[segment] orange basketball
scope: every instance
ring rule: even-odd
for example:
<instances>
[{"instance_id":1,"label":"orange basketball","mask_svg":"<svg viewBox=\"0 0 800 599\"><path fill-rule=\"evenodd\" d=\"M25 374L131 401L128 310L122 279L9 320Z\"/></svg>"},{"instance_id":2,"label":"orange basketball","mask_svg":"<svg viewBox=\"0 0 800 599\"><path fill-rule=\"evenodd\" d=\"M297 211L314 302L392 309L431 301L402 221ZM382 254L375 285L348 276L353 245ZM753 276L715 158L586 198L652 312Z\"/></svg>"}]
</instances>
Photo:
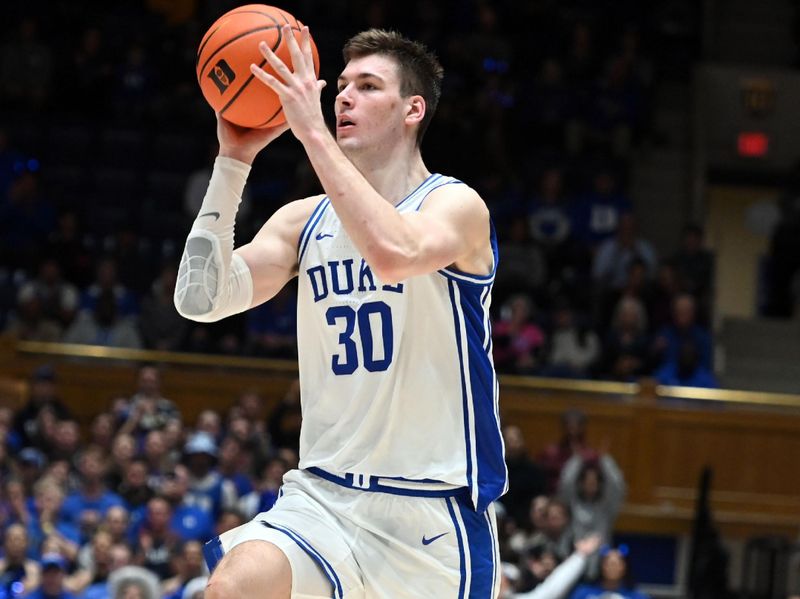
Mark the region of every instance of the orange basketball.
<instances>
[{"instance_id":1,"label":"orange basketball","mask_svg":"<svg viewBox=\"0 0 800 599\"><path fill-rule=\"evenodd\" d=\"M203 94L208 103L228 121L249 128L266 128L282 124L285 119L278 96L250 72L250 64L255 63L272 75L278 77L258 50L258 44L264 40L291 70L292 66L287 40L283 38L281 27L286 24L290 25L296 40L300 43L303 24L292 15L281 9L266 5L252 4L236 8L223 15L211 26L202 39L197 52L196 73ZM315 71L319 75L319 60L316 47L312 39L312 48Z\"/></svg>"}]
</instances>

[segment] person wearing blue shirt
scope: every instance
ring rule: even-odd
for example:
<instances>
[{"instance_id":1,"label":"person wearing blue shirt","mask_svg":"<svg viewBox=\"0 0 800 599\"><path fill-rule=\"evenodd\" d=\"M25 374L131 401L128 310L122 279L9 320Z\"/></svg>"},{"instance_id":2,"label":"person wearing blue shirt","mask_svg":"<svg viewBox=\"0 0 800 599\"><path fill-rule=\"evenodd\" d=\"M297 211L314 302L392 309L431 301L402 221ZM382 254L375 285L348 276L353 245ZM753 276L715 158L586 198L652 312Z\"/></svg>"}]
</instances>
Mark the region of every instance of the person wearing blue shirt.
<instances>
[{"instance_id":1,"label":"person wearing blue shirt","mask_svg":"<svg viewBox=\"0 0 800 599\"><path fill-rule=\"evenodd\" d=\"M627 566L628 547L623 544L614 549L604 546L600 551L602 561L600 579L594 584L586 584L578 586L569 597L569 599L607 599L611 597L615 599L651 599L648 595L635 590L630 578Z\"/></svg>"},{"instance_id":2,"label":"person wearing blue shirt","mask_svg":"<svg viewBox=\"0 0 800 599\"><path fill-rule=\"evenodd\" d=\"M710 332L696 323L696 301L690 294L680 294L673 300L672 309L672 323L662 328L657 335L654 346L655 355L660 359L659 364L671 363L678 364L680 360L681 351L690 342L697 353L698 364L705 369L712 370L712 344Z\"/></svg>"},{"instance_id":3,"label":"person wearing blue shirt","mask_svg":"<svg viewBox=\"0 0 800 599\"><path fill-rule=\"evenodd\" d=\"M64 588L64 581L68 565L66 559L59 554L53 553L44 554L41 562L42 574L41 585L38 589L27 595L27 599L75 599L75 596Z\"/></svg>"}]
</instances>

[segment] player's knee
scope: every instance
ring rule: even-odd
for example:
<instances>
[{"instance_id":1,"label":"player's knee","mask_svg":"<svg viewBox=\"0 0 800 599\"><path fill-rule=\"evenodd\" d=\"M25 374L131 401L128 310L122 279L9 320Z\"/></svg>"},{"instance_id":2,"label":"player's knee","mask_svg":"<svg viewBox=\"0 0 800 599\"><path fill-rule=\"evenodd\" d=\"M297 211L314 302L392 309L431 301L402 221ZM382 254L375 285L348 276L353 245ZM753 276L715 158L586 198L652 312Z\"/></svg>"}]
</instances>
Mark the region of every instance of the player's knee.
<instances>
[{"instance_id":1,"label":"player's knee","mask_svg":"<svg viewBox=\"0 0 800 599\"><path fill-rule=\"evenodd\" d=\"M289 599L291 591L291 568L287 558L280 549L270 543L259 541L248 541L235 547L225 555L212 574L207 585L204 597L211 599L238 599L242 597L261 597L265 599Z\"/></svg>"}]
</instances>

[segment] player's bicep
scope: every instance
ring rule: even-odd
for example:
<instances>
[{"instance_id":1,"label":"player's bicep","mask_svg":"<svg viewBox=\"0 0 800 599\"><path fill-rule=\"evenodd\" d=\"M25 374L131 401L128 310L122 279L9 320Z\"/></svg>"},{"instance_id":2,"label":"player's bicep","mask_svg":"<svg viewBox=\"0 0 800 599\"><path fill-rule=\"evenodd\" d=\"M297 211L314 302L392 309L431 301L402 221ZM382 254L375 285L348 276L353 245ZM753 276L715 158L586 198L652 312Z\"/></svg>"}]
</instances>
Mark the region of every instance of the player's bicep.
<instances>
[{"instance_id":1,"label":"player's bicep","mask_svg":"<svg viewBox=\"0 0 800 599\"><path fill-rule=\"evenodd\" d=\"M411 223L419 240L417 263L414 274L434 271L454 265L460 270L482 275L492 271L492 256L489 241L489 217L487 207L475 191L463 185L452 185L436 190L436 196L427 198L420 211L408 215L409 223Z\"/></svg>"},{"instance_id":2,"label":"player's bicep","mask_svg":"<svg viewBox=\"0 0 800 599\"><path fill-rule=\"evenodd\" d=\"M253 291L252 306L256 306L270 299L297 274L298 250L298 241L303 227L307 221L316 202L311 198L290 203L278 210L264 225L251 242L235 250L248 266L253 282Z\"/></svg>"}]
</instances>

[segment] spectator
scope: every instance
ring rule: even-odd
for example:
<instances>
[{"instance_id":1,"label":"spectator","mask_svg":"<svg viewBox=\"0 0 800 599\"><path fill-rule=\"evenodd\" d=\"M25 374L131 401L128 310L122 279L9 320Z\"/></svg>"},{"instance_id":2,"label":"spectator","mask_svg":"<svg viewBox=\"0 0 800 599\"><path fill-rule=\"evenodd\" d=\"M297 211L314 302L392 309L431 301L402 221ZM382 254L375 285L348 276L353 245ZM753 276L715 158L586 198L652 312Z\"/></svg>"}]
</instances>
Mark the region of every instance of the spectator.
<instances>
[{"instance_id":1,"label":"spectator","mask_svg":"<svg viewBox=\"0 0 800 599\"><path fill-rule=\"evenodd\" d=\"M111 551L114 544L114 539L109 531L100 528L93 535L90 542L81 547L77 559L77 569L68 582L70 589L80 596L88 592L94 595L98 593L99 589L91 589L99 585L104 588L108 578L113 568L112 556Z\"/></svg>"},{"instance_id":2,"label":"spectator","mask_svg":"<svg viewBox=\"0 0 800 599\"><path fill-rule=\"evenodd\" d=\"M80 475L80 485L78 491L68 496L64 501L63 512L67 514L73 524L79 526L83 541L90 539L111 506L124 506L124 502L121 497L107 488L104 481L106 474L107 465L102 451L97 448L89 447L78 456L77 468Z\"/></svg>"},{"instance_id":3,"label":"spectator","mask_svg":"<svg viewBox=\"0 0 800 599\"><path fill-rule=\"evenodd\" d=\"M23 285L20 290L20 296L27 294L28 296L38 298L44 318L57 323L61 327L68 327L77 312L79 297L77 288L63 278L59 264L53 256L45 259L39 266L38 277Z\"/></svg>"},{"instance_id":4,"label":"spectator","mask_svg":"<svg viewBox=\"0 0 800 599\"><path fill-rule=\"evenodd\" d=\"M154 365L146 364L139 368L137 376L137 388L130 400L129 415L120 429L120 433L132 433L138 437L142 437L152 430L162 430L168 422L179 417L179 413L173 402L163 397L161 389L161 371Z\"/></svg>"},{"instance_id":5,"label":"spectator","mask_svg":"<svg viewBox=\"0 0 800 599\"><path fill-rule=\"evenodd\" d=\"M53 343L60 341L62 336L62 327L57 321L47 316L44 311L41 298L37 297L34 290L28 286L23 286L17 294L16 310L10 314L5 332L23 341L35 341Z\"/></svg>"},{"instance_id":6,"label":"spectator","mask_svg":"<svg viewBox=\"0 0 800 599\"><path fill-rule=\"evenodd\" d=\"M600 248L604 243L611 240L625 220L630 221L624 226L631 227L633 223L632 216L632 202L619 189L617 178L610 168L602 168L594 175L591 191L576 202L575 213L575 234L580 243L591 249ZM633 231L627 231L625 235L630 235ZM620 267L624 272L626 265Z\"/></svg>"},{"instance_id":7,"label":"spectator","mask_svg":"<svg viewBox=\"0 0 800 599\"><path fill-rule=\"evenodd\" d=\"M565 597L585 573L589 559L593 556L600 546L600 539L598 535L591 535L575 542L575 550L564 562L558 563L554 555L543 546L535 547L528 554L528 564L533 576L534 582L533 588L528 592L512 595L513 599L549 599Z\"/></svg>"},{"instance_id":8,"label":"spectator","mask_svg":"<svg viewBox=\"0 0 800 599\"><path fill-rule=\"evenodd\" d=\"M235 436L229 435L222 440L219 449L219 461L218 468L224 479L232 482L236 490L237 497L241 497L253 491L253 486L250 475L252 468L253 455L250 447Z\"/></svg>"},{"instance_id":9,"label":"spectator","mask_svg":"<svg viewBox=\"0 0 800 599\"><path fill-rule=\"evenodd\" d=\"M544 545L553 552L558 561L564 560L571 554L575 537L572 533L570 508L566 503L556 498L551 498L548 502L546 516L542 530L536 533L531 540L531 546Z\"/></svg>"},{"instance_id":10,"label":"spectator","mask_svg":"<svg viewBox=\"0 0 800 599\"><path fill-rule=\"evenodd\" d=\"M94 311L102 296L109 305L106 309L113 312L121 318L125 318L138 313L138 307L136 299L132 292L119 282L117 262L109 256L100 259L96 266L95 279L83 293L81 299L81 310L90 312Z\"/></svg>"},{"instance_id":11,"label":"spectator","mask_svg":"<svg viewBox=\"0 0 800 599\"><path fill-rule=\"evenodd\" d=\"M80 426L77 421L71 418L66 418L56 422L55 426L54 435L50 444L49 459L52 461L65 460L71 462L80 450L82 442Z\"/></svg>"},{"instance_id":12,"label":"spectator","mask_svg":"<svg viewBox=\"0 0 800 599\"><path fill-rule=\"evenodd\" d=\"M515 425L506 425L503 429L503 434L506 451L506 464L508 472L509 490L500 500L504 506L509 517L520 527L528 528L531 498L543 494L545 490L545 479L543 471L529 456L524 436L520 428Z\"/></svg>"},{"instance_id":13,"label":"spectator","mask_svg":"<svg viewBox=\"0 0 800 599\"><path fill-rule=\"evenodd\" d=\"M122 506L112 506L107 511L101 527L110 534L114 545L125 544L129 541L129 536L130 512Z\"/></svg>"},{"instance_id":14,"label":"spectator","mask_svg":"<svg viewBox=\"0 0 800 599\"><path fill-rule=\"evenodd\" d=\"M649 360L649 339L647 333L647 316L644 306L638 299L628 296L623 296L619 301L613 315L611 326L606 336L603 352L603 363L601 367L602 374L617 380L633 382L637 377L646 374Z\"/></svg>"},{"instance_id":15,"label":"spectator","mask_svg":"<svg viewBox=\"0 0 800 599\"><path fill-rule=\"evenodd\" d=\"M61 553L71 558L76 556L79 548L80 536L79 530L70 517L64 513L63 507L64 501L64 492L61 486L51 477L44 477L35 484L34 491L34 500L30 510L30 516L27 521L27 529L31 547L35 556L39 557L39 550L46 537L56 540Z\"/></svg>"},{"instance_id":16,"label":"spectator","mask_svg":"<svg viewBox=\"0 0 800 599\"><path fill-rule=\"evenodd\" d=\"M174 555L180 543L179 535L171 528L172 510L169 503L165 498L157 496L150 500L147 505L145 514L138 528L134 562L156 574L161 580L165 580L171 576L170 561L170 556Z\"/></svg>"},{"instance_id":17,"label":"spectator","mask_svg":"<svg viewBox=\"0 0 800 599\"><path fill-rule=\"evenodd\" d=\"M56 418L63 419L70 416L69 410L58 397L56 373L52 366L46 364L38 367L34 370L30 379L29 398L25 405L15 414L13 428L21 440L22 446L35 446L41 449L46 447L44 433L39 427L38 415L43 409L48 408Z\"/></svg>"},{"instance_id":18,"label":"spectator","mask_svg":"<svg viewBox=\"0 0 800 599\"><path fill-rule=\"evenodd\" d=\"M165 473L170 471L174 465L170 455L169 448L166 443L165 435L162 430L151 430L145 437L143 452L143 457L147 464L148 484L154 488L159 486Z\"/></svg>"},{"instance_id":19,"label":"spectator","mask_svg":"<svg viewBox=\"0 0 800 599\"><path fill-rule=\"evenodd\" d=\"M0 593L4 593L8 597L15 597L29 594L38 588L41 580L41 569L39 564L28 557L29 549L29 538L24 526L20 524L13 524L7 527L3 536L3 554L0 558Z\"/></svg>"},{"instance_id":20,"label":"spectator","mask_svg":"<svg viewBox=\"0 0 800 599\"><path fill-rule=\"evenodd\" d=\"M93 418L90 429L90 444L101 449L105 454L110 455L112 451L115 433L116 425L113 414L106 412L101 412Z\"/></svg>"},{"instance_id":21,"label":"spectator","mask_svg":"<svg viewBox=\"0 0 800 599\"><path fill-rule=\"evenodd\" d=\"M25 447L16 455L18 465L17 472L20 480L23 485L24 493L26 497L32 497L35 484L41 477L47 464L46 458L42 452L35 448L31 447Z\"/></svg>"},{"instance_id":22,"label":"spectator","mask_svg":"<svg viewBox=\"0 0 800 599\"><path fill-rule=\"evenodd\" d=\"M683 230L680 249L669 261L674 267L677 279L678 286L682 291L691 295L695 298L699 306L700 320L707 323L711 306L711 288L714 278L714 258L712 253L704 247L704 232L702 228L696 225L687 225Z\"/></svg>"},{"instance_id":23,"label":"spectator","mask_svg":"<svg viewBox=\"0 0 800 599\"><path fill-rule=\"evenodd\" d=\"M215 442L221 439L223 429L222 420L219 414L212 410L203 410L198 414L195 426L195 432L206 432Z\"/></svg>"},{"instance_id":24,"label":"spectator","mask_svg":"<svg viewBox=\"0 0 800 599\"><path fill-rule=\"evenodd\" d=\"M597 583L590 585L580 585L574 590L568 599L591 599L595 597L613 596L622 599L649 599L648 595L635 590L629 575L626 558L628 551L626 546L622 545L615 549L611 549L607 546L601 549L601 567L600 578Z\"/></svg>"},{"instance_id":25,"label":"spectator","mask_svg":"<svg viewBox=\"0 0 800 599\"><path fill-rule=\"evenodd\" d=\"M172 510L171 528L183 541L194 540L205 542L213 536L214 521L209 513L194 503L193 498L188 494L190 476L187 468L181 464L177 464L171 472L166 473L161 489L162 497L168 501Z\"/></svg>"},{"instance_id":26,"label":"spectator","mask_svg":"<svg viewBox=\"0 0 800 599\"><path fill-rule=\"evenodd\" d=\"M65 588L65 580L68 567L68 563L64 556L57 553L47 553L42 556L41 567L41 585L39 589L28 595L28 599L73 599L76 597Z\"/></svg>"},{"instance_id":27,"label":"spectator","mask_svg":"<svg viewBox=\"0 0 800 599\"><path fill-rule=\"evenodd\" d=\"M556 308L554 316L554 327L550 337L546 373L550 376L577 378L587 377L600 356L600 342L596 333L583 323L578 322L578 318L573 310L566 301L562 300Z\"/></svg>"},{"instance_id":28,"label":"spectator","mask_svg":"<svg viewBox=\"0 0 800 599\"><path fill-rule=\"evenodd\" d=\"M586 429L587 421L586 416L582 411L573 409L563 413L561 417L562 435L559 441L547 446L538 457L537 461L545 471L547 483L547 493L552 494L556 493L562 469L565 463L575 454L581 454L586 459L596 456L596 452L587 445L586 438Z\"/></svg>"},{"instance_id":29,"label":"spectator","mask_svg":"<svg viewBox=\"0 0 800 599\"><path fill-rule=\"evenodd\" d=\"M124 477L117 489L119 495L122 499L128 511L133 511L146 505L150 499L154 496L154 492L148 483L148 464L145 459L135 458L126 465Z\"/></svg>"},{"instance_id":30,"label":"spectator","mask_svg":"<svg viewBox=\"0 0 800 599\"><path fill-rule=\"evenodd\" d=\"M221 473L216 468L218 449L212 437L207 432L198 432L189 438L184 448L184 456L186 465L189 471L189 488L185 502L189 505L194 505L208 514L215 521L223 509L235 507L238 498L235 487L231 481L225 480Z\"/></svg>"},{"instance_id":31,"label":"spectator","mask_svg":"<svg viewBox=\"0 0 800 599\"><path fill-rule=\"evenodd\" d=\"M198 541L190 540L183 543L174 557L173 562L173 569L175 576L164 581L161 590L162 596L166 599L182 599L185 590L189 582L207 573L203 557L202 546Z\"/></svg>"},{"instance_id":32,"label":"spectator","mask_svg":"<svg viewBox=\"0 0 800 599\"><path fill-rule=\"evenodd\" d=\"M151 572L144 568L136 566L125 566L113 572L108 581L110 599L160 599L160 589L158 577Z\"/></svg>"},{"instance_id":33,"label":"spectator","mask_svg":"<svg viewBox=\"0 0 800 599\"><path fill-rule=\"evenodd\" d=\"M635 219L631 213L626 213L620 216L619 224L615 236L606 240L598 247L592 267L592 274L595 284L599 286L599 291L605 290L618 290L624 287L630 263L637 258L643 261L647 268L648 279L653 279L656 273L657 260L655 251L650 243L637 235Z\"/></svg>"},{"instance_id":34,"label":"spectator","mask_svg":"<svg viewBox=\"0 0 800 599\"><path fill-rule=\"evenodd\" d=\"M497 371L531 375L541 368L541 355L545 340L544 334L539 326L532 322L533 310L533 303L529 297L523 294L515 294L509 298L501 311L501 319L495 322L492 329L493 343L493 355Z\"/></svg>"},{"instance_id":35,"label":"spectator","mask_svg":"<svg viewBox=\"0 0 800 599\"><path fill-rule=\"evenodd\" d=\"M97 345L109 347L138 349L142 347L141 337L132 317L122 316L118 311L116 299L111 291L103 291L93 300L93 308L89 310L82 310L65 334L63 339L67 343Z\"/></svg>"},{"instance_id":36,"label":"spectator","mask_svg":"<svg viewBox=\"0 0 800 599\"><path fill-rule=\"evenodd\" d=\"M690 343L696 352L698 364L705 369L710 371L712 367L712 348L710 332L696 322L696 303L693 297L687 294L682 294L675 297L672 308L672 323L662 328L656 337L653 348L655 359L660 365L669 364L677 366L680 360L681 349Z\"/></svg>"},{"instance_id":37,"label":"spectator","mask_svg":"<svg viewBox=\"0 0 800 599\"><path fill-rule=\"evenodd\" d=\"M136 455L137 451L136 442L132 435L125 433L117 433L113 441L111 456L111 463L109 467L107 478L107 486L112 489L116 488L123 482L127 468Z\"/></svg>"},{"instance_id":38,"label":"spectator","mask_svg":"<svg viewBox=\"0 0 800 599\"><path fill-rule=\"evenodd\" d=\"M686 340L681 343L678 356L676 361L667 360L655 373L655 377L659 384L666 385L711 388L719 388L719 383L711 370L700 362L700 353L692 340Z\"/></svg>"},{"instance_id":39,"label":"spectator","mask_svg":"<svg viewBox=\"0 0 800 599\"><path fill-rule=\"evenodd\" d=\"M297 299L294 285L286 285L271 300L247 312L246 316L247 352L253 355L281 359L291 359L297 356Z\"/></svg>"},{"instance_id":40,"label":"spectator","mask_svg":"<svg viewBox=\"0 0 800 599\"><path fill-rule=\"evenodd\" d=\"M586 460L579 454L574 455L567 462L562 470L558 493L570 507L573 538L583 538L591 534L598 534L602 542L607 543L611 541L614 525L626 493L626 485L623 474L610 454L606 451L602 451L598 459ZM596 562L593 562L589 570L590 577L597 574Z\"/></svg>"},{"instance_id":41,"label":"spectator","mask_svg":"<svg viewBox=\"0 0 800 599\"><path fill-rule=\"evenodd\" d=\"M499 254L503 258L499 261L493 291L493 300L502 304L515 292L520 292L531 297L544 285L547 279L547 267L543 253L531 240L527 222L521 218L514 218L510 224L508 235L499 242Z\"/></svg>"},{"instance_id":42,"label":"spectator","mask_svg":"<svg viewBox=\"0 0 800 599\"><path fill-rule=\"evenodd\" d=\"M267 462L263 469L261 478L256 489L241 497L239 501L239 507L244 515L249 519L260 513L270 510L277 500L284 475L288 470L287 462L279 457L274 457Z\"/></svg>"}]
</instances>

